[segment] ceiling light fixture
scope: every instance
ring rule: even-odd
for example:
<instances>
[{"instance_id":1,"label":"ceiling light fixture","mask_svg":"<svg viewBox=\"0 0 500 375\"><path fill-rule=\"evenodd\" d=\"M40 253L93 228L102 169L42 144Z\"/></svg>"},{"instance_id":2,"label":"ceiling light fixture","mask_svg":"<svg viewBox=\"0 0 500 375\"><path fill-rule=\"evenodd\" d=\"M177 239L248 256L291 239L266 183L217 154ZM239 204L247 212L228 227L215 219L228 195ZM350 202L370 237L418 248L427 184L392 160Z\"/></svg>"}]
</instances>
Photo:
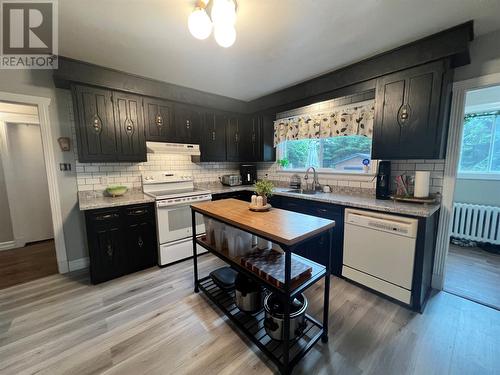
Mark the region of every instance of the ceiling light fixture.
<instances>
[{"instance_id":1,"label":"ceiling light fixture","mask_svg":"<svg viewBox=\"0 0 500 375\"><path fill-rule=\"evenodd\" d=\"M188 19L188 27L192 35L196 38L202 40L207 38L211 33L213 28L216 42L222 47L227 48L233 45L236 39L236 31L235 27L236 19L236 0L199 0Z\"/></svg>"}]
</instances>

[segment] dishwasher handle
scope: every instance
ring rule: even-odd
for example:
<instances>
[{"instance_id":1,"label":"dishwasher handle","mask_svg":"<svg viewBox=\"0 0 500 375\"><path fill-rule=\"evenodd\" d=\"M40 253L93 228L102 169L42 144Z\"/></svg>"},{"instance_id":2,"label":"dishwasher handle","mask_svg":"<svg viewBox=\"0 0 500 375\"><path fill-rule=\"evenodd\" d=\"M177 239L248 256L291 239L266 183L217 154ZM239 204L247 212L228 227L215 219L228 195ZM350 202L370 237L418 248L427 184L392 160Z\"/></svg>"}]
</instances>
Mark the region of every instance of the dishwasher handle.
<instances>
[{"instance_id":1,"label":"dishwasher handle","mask_svg":"<svg viewBox=\"0 0 500 375\"><path fill-rule=\"evenodd\" d=\"M346 212L346 218L345 223L348 224L364 227L376 230L412 238L417 238L418 220L399 216L378 214L372 214L369 212L364 213L354 212Z\"/></svg>"}]
</instances>

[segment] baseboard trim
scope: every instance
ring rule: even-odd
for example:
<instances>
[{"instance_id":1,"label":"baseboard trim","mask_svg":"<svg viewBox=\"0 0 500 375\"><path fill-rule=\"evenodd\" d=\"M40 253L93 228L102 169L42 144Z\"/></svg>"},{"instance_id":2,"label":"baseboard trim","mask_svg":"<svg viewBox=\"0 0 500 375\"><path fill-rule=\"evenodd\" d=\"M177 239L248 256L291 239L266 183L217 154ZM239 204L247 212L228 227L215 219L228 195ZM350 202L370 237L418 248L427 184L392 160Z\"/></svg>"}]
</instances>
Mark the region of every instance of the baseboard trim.
<instances>
[{"instance_id":1,"label":"baseboard trim","mask_svg":"<svg viewBox=\"0 0 500 375\"><path fill-rule=\"evenodd\" d=\"M89 258L87 257L83 258L77 259L76 260L72 260L68 262L69 266L69 270L70 272L86 268L90 267L89 266Z\"/></svg>"},{"instance_id":2,"label":"baseboard trim","mask_svg":"<svg viewBox=\"0 0 500 375\"><path fill-rule=\"evenodd\" d=\"M8 250L13 249L17 247L16 245L16 241L7 241L5 242L1 242L0 245L0 251Z\"/></svg>"}]
</instances>

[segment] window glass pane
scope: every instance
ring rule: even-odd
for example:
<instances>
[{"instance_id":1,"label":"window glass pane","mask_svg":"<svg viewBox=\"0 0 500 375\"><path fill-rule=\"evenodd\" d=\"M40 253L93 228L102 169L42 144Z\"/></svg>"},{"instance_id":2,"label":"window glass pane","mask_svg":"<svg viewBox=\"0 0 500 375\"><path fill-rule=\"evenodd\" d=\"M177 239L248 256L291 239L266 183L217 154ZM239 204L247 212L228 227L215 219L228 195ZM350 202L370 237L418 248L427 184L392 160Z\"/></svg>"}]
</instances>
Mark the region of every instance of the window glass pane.
<instances>
[{"instance_id":1,"label":"window glass pane","mask_svg":"<svg viewBox=\"0 0 500 375\"><path fill-rule=\"evenodd\" d=\"M363 171L363 159L371 159L371 152L372 140L366 137L353 135L355 136L342 136L329 138L323 140L322 168L329 168L340 171Z\"/></svg>"},{"instance_id":2,"label":"window glass pane","mask_svg":"<svg viewBox=\"0 0 500 375\"><path fill-rule=\"evenodd\" d=\"M321 168L330 169L341 172L358 172L363 173L363 167L362 160L371 158L371 150L372 142L371 138L360 136L341 136L323 139L309 139L289 141L282 143L279 147L279 159L286 159L289 163L283 168L288 169L305 169L310 166Z\"/></svg>"},{"instance_id":3,"label":"window glass pane","mask_svg":"<svg viewBox=\"0 0 500 375\"><path fill-rule=\"evenodd\" d=\"M288 160L288 164L287 168L292 169L301 169L306 168L309 166L319 166L318 152L319 148L319 140L313 139L300 140L286 141L283 145L281 158L285 158Z\"/></svg>"},{"instance_id":4,"label":"window glass pane","mask_svg":"<svg viewBox=\"0 0 500 375\"><path fill-rule=\"evenodd\" d=\"M459 171L464 172L488 172L489 168L491 153L491 148L493 140L493 128L495 116L491 115L486 116L482 115L480 116L467 116L464 121L464 126Z\"/></svg>"},{"instance_id":5,"label":"window glass pane","mask_svg":"<svg viewBox=\"0 0 500 375\"><path fill-rule=\"evenodd\" d=\"M500 115L497 115L495 119L495 131L493 149L492 153L491 171L494 172L500 172Z\"/></svg>"}]
</instances>

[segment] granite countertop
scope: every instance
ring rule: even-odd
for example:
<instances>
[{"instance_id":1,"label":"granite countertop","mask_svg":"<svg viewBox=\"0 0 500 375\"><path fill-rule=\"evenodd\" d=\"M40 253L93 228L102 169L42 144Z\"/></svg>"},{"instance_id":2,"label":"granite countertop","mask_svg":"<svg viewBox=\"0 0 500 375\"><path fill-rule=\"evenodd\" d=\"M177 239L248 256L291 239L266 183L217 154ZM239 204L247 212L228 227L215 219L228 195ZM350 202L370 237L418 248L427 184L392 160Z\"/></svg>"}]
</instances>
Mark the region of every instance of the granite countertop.
<instances>
[{"instance_id":1,"label":"granite countertop","mask_svg":"<svg viewBox=\"0 0 500 375\"><path fill-rule=\"evenodd\" d=\"M143 193L142 191L132 190L119 197L115 197L105 196L99 193L93 192L78 192L79 208L81 211L104 208L123 206L128 205L155 202L154 198Z\"/></svg>"},{"instance_id":2,"label":"granite countertop","mask_svg":"<svg viewBox=\"0 0 500 375\"><path fill-rule=\"evenodd\" d=\"M357 208L374 210L383 212L407 215L421 217L429 217L439 210L441 204L425 204L407 203L390 200L381 200L377 199L372 195L356 193L351 194L334 192L330 193L325 193L321 192L314 195L308 195L286 192L289 188L276 188L274 194L284 196L315 201L335 204ZM210 184L198 184L197 187L209 190L214 194L238 191L246 190L253 191L253 186L232 186L234 187L225 186L219 183L214 183Z\"/></svg>"}]
</instances>

